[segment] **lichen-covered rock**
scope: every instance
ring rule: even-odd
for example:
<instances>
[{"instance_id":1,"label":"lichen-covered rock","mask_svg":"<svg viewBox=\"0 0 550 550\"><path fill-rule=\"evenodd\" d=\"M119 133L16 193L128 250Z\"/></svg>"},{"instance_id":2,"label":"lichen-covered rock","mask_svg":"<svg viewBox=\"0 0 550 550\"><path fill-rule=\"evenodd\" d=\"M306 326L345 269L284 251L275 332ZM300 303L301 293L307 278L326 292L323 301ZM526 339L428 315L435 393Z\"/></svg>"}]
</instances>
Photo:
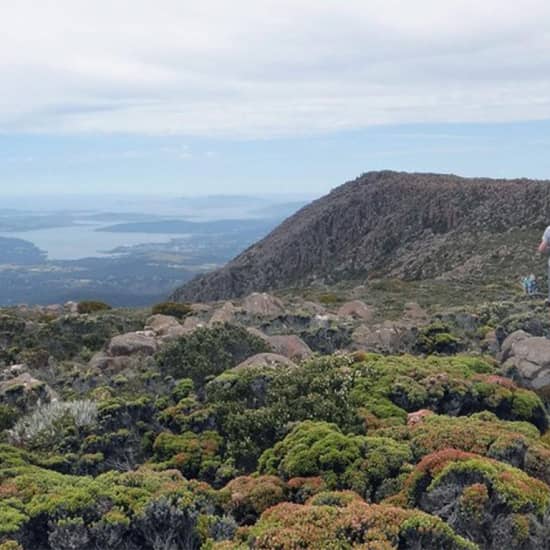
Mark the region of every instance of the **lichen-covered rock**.
<instances>
[{"instance_id":1,"label":"lichen-covered rock","mask_svg":"<svg viewBox=\"0 0 550 550\"><path fill-rule=\"evenodd\" d=\"M301 361L311 356L312 355L312 351L308 345L299 337L295 335L277 335L268 337L267 341L275 353L284 356L293 361Z\"/></svg>"},{"instance_id":2,"label":"lichen-covered rock","mask_svg":"<svg viewBox=\"0 0 550 550\"><path fill-rule=\"evenodd\" d=\"M146 355L152 355L159 349L153 332L146 332L133 332L120 335L113 337L109 343L107 349L108 354L112 356L127 356L139 353Z\"/></svg>"}]
</instances>

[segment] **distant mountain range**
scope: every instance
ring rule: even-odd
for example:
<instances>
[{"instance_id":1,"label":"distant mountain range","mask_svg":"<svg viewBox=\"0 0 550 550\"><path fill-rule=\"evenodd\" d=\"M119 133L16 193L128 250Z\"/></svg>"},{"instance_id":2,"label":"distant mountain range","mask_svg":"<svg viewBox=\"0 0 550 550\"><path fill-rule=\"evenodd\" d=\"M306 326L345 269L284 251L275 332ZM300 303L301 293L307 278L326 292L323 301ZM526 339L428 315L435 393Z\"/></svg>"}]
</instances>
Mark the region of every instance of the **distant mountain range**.
<instances>
[{"instance_id":1,"label":"distant mountain range","mask_svg":"<svg viewBox=\"0 0 550 550\"><path fill-rule=\"evenodd\" d=\"M368 173L335 189L329 194L299 210L263 239L243 252L221 269L196 278L176 291L173 297L179 300L206 301L243 296L251 292L350 281L363 282L369 278L390 277L411 280L438 278L479 281L483 280L508 281L532 270L542 272L545 262L534 253L543 230L550 222L550 181L510 180L479 178L467 179L452 175L409 173L382 171Z\"/></svg>"}]
</instances>

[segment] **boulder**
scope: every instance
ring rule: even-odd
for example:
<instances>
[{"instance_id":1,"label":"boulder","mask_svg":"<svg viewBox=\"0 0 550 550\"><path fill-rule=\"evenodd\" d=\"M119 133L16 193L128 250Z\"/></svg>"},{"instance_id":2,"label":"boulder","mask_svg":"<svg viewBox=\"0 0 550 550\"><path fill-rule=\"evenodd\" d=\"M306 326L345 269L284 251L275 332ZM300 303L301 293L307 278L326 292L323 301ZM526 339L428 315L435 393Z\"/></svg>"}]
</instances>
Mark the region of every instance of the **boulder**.
<instances>
[{"instance_id":1,"label":"boulder","mask_svg":"<svg viewBox=\"0 0 550 550\"><path fill-rule=\"evenodd\" d=\"M361 325L355 329L352 335L352 340L354 349L362 349L375 352L393 354L411 350L412 334L410 330L388 321L381 324L370 327L365 325Z\"/></svg>"},{"instance_id":2,"label":"boulder","mask_svg":"<svg viewBox=\"0 0 550 550\"><path fill-rule=\"evenodd\" d=\"M205 325L201 320L201 319L195 316L189 316L191 317L186 317L183 323L183 328L186 334L192 332L198 328L204 327Z\"/></svg>"},{"instance_id":3,"label":"boulder","mask_svg":"<svg viewBox=\"0 0 550 550\"><path fill-rule=\"evenodd\" d=\"M358 300L354 300L346 303L341 306L338 311L338 316L343 317L348 317L360 319L367 322L371 322L374 318L375 313L373 308L369 306L362 301Z\"/></svg>"},{"instance_id":4,"label":"boulder","mask_svg":"<svg viewBox=\"0 0 550 550\"><path fill-rule=\"evenodd\" d=\"M143 331L139 332L131 332L113 337L109 343L107 349L107 353L111 356L127 356L139 353L146 355L152 355L158 350L158 345L152 331Z\"/></svg>"},{"instance_id":5,"label":"boulder","mask_svg":"<svg viewBox=\"0 0 550 550\"><path fill-rule=\"evenodd\" d=\"M266 317L273 318L285 314L285 308L281 300L267 293L252 293L244 299L242 306L245 313L250 316L257 317Z\"/></svg>"},{"instance_id":6,"label":"boulder","mask_svg":"<svg viewBox=\"0 0 550 550\"><path fill-rule=\"evenodd\" d=\"M119 372L129 367L131 360L129 356L112 356L100 351L93 355L88 364L93 369L98 369L104 371L110 371Z\"/></svg>"},{"instance_id":7,"label":"boulder","mask_svg":"<svg viewBox=\"0 0 550 550\"><path fill-rule=\"evenodd\" d=\"M502 342L500 359L503 363L509 358L512 353L512 348L515 343L526 339L531 337L530 334L522 330L519 330L512 333Z\"/></svg>"},{"instance_id":8,"label":"boulder","mask_svg":"<svg viewBox=\"0 0 550 550\"><path fill-rule=\"evenodd\" d=\"M503 362L503 370L505 374L511 377L523 386L541 393L545 396L550 396L550 340L543 337L533 337L522 331L513 332L502 344L501 359Z\"/></svg>"},{"instance_id":9,"label":"boulder","mask_svg":"<svg viewBox=\"0 0 550 550\"><path fill-rule=\"evenodd\" d=\"M310 348L302 339L295 335L277 335L268 337L267 341L272 348L274 353L282 355L294 361L301 361L311 356L313 351Z\"/></svg>"},{"instance_id":10,"label":"boulder","mask_svg":"<svg viewBox=\"0 0 550 550\"><path fill-rule=\"evenodd\" d=\"M150 317L147 321L145 329L147 331L151 331L158 337L164 340L171 340L176 339L188 332L175 317L158 314Z\"/></svg>"},{"instance_id":11,"label":"boulder","mask_svg":"<svg viewBox=\"0 0 550 550\"><path fill-rule=\"evenodd\" d=\"M235 321L236 317L237 308L233 304L233 303L228 301L219 309L215 310L208 324L210 326L219 323L230 323Z\"/></svg>"}]
</instances>

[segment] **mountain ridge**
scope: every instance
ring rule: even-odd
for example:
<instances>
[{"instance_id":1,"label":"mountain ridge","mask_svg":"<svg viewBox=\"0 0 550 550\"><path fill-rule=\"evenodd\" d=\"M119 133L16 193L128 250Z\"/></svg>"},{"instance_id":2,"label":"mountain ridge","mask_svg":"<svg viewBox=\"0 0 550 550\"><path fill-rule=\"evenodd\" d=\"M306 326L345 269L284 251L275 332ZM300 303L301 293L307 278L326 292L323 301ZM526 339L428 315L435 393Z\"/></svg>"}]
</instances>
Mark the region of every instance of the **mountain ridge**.
<instances>
[{"instance_id":1,"label":"mountain ridge","mask_svg":"<svg viewBox=\"0 0 550 550\"><path fill-rule=\"evenodd\" d=\"M173 299L207 301L240 297L254 291L263 291L320 284L333 284L349 280L362 281L374 277L394 277L408 280L479 275L500 269L498 264L520 262L522 268L532 267L536 236L550 221L550 180L465 178L451 174L410 173L385 170L367 173L334 189L328 194L312 202L285 220L266 237L244 251L221 269L198 277L175 291Z\"/></svg>"}]
</instances>

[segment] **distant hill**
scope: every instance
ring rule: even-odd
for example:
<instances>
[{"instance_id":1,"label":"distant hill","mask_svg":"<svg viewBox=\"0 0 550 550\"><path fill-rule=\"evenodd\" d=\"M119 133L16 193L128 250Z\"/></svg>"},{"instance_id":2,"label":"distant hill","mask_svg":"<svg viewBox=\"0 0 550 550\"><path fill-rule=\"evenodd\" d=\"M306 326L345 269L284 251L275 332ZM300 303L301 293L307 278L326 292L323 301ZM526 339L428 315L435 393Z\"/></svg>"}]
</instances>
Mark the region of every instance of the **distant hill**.
<instances>
[{"instance_id":1,"label":"distant hill","mask_svg":"<svg viewBox=\"0 0 550 550\"><path fill-rule=\"evenodd\" d=\"M477 178L467 179L452 175L444 175L382 171L368 173L335 189L329 194L311 203L286 220L265 238L249 248L221 269L196 278L176 291L173 298L181 300L212 300L243 296L251 292L347 281L362 281L374 277L391 277L409 280L439 278L466 280L501 280L519 276L531 270L541 270L545 262L534 254L543 229L550 223L550 181L512 180Z\"/></svg>"},{"instance_id":2,"label":"distant hill","mask_svg":"<svg viewBox=\"0 0 550 550\"><path fill-rule=\"evenodd\" d=\"M32 243L21 239L0 237L0 264L31 265L40 264L44 262L46 258L46 253L38 248Z\"/></svg>"},{"instance_id":3,"label":"distant hill","mask_svg":"<svg viewBox=\"0 0 550 550\"><path fill-rule=\"evenodd\" d=\"M102 232L127 233L170 234L214 234L232 232L262 231L272 229L277 222L273 220L247 219L223 220L196 222L175 219L158 221L122 223L96 229L96 231Z\"/></svg>"}]
</instances>

